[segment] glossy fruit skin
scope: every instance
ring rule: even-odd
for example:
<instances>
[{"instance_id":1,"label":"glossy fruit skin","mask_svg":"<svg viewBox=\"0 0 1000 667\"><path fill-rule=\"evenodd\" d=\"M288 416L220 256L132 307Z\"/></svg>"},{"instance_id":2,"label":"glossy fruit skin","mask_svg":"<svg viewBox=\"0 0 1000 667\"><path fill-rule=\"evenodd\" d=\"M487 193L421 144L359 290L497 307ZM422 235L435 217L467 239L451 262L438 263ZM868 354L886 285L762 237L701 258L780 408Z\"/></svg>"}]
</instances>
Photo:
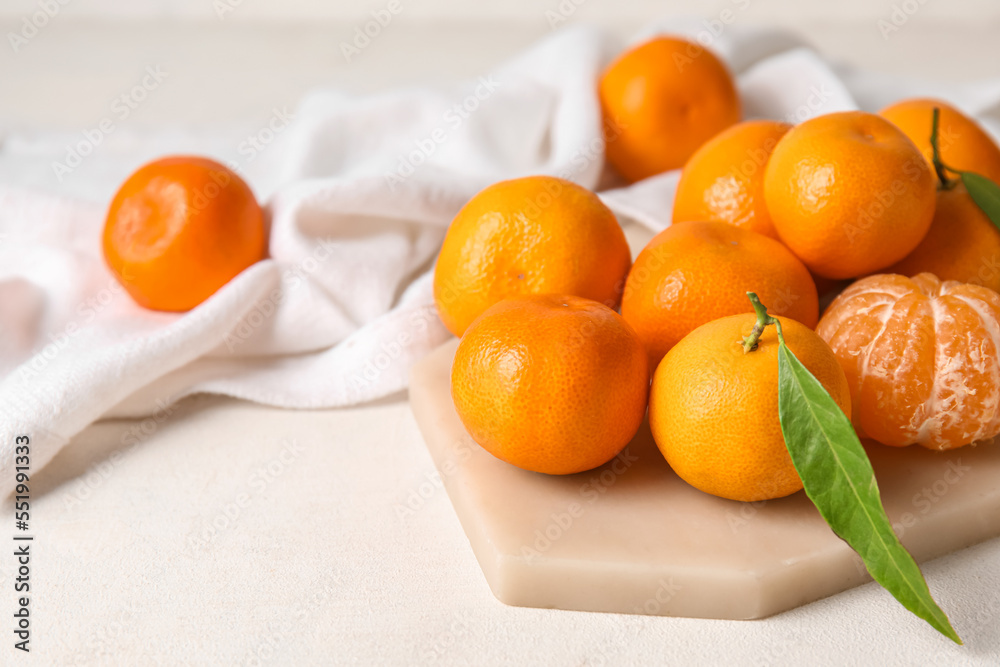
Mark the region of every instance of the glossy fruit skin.
<instances>
[{"instance_id":1,"label":"glossy fruit skin","mask_svg":"<svg viewBox=\"0 0 1000 667\"><path fill-rule=\"evenodd\" d=\"M647 350L652 369L673 346L697 327L720 317L754 311L746 292L753 290L774 314L788 316L812 328L818 320L818 297L812 278L803 264L779 242L766 236L721 222L685 222L672 225L654 237L640 253L627 279L622 302L622 316L634 327Z\"/></svg>"},{"instance_id":2,"label":"glossy fruit skin","mask_svg":"<svg viewBox=\"0 0 1000 667\"><path fill-rule=\"evenodd\" d=\"M899 262L887 268L884 272L912 276L924 272L932 273L940 279L978 284L1000 292L1000 232L970 197L963 184L958 183L952 189L938 191L935 214L929 231L916 249Z\"/></svg>"},{"instance_id":3,"label":"glossy fruit skin","mask_svg":"<svg viewBox=\"0 0 1000 667\"><path fill-rule=\"evenodd\" d=\"M940 108L939 133L939 145L942 161L953 169L973 171L989 178L995 182L1000 182L1000 148L992 138L976 121L944 101L931 98L917 98L900 101L881 110L879 114L901 129L914 143L922 153L929 167L933 172L933 154L930 142L934 106Z\"/></svg>"},{"instance_id":4,"label":"glossy fruit skin","mask_svg":"<svg viewBox=\"0 0 1000 667\"><path fill-rule=\"evenodd\" d=\"M103 249L108 266L137 304L152 310L180 312L194 308L245 269L266 256L267 240L264 214L249 187L238 174L218 162L197 156L176 156L159 159L142 166L123 183L111 202L103 234Z\"/></svg>"},{"instance_id":5,"label":"glossy fruit skin","mask_svg":"<svg viewBox=\"0 0 1000 667\"><path fill-rule=\"evenodd\" d=\"M764 202L764 177L766 164L778 142L791 127L788 123L764 120L741 122L723 131L704 144L685 164L676 190L672 220L676 222L707 220L724 222L775 238L778 236Z\"/></svg>"},{"instance_id":6,"label":"glossy fruit skin","mask_svg":"<svg viewBox=\"0 0 1000 667\"><path fill-rule=\"evenodd\" d=\"M602 465L616 456L634 436L645 416L650 374L642 346L631 327L613 310L594 301L567 295L515 296L495 304L474 322L458 344L451 375L452 395L458 415L475 441L496 457L526 470L557 475L581 472Z\"/></svg>"},{"instance_id":7,"label":"glossy fruit skin","mask_svg":"<svg viewBox=\"0 0 1000 667\"><path fill-rule=\"evenodd\" d=\"M890 446L918 444L931 449L944 450L992 438L1000 432L1000 295L986 287L942 280L926 272L912 278L893 274L874 275L856 281L834 300L819 323L817 333L830 344L846 373L854 407L853 422L859 434Z\"/></svg>"},{"instance_id":8,"label":"glossy fruit skin","mask_svg":"<svg viewBox=\"0 0 1000 667\"><path fill-rule=\"evenodd\" d=\"M520 294L556 293L578 295L617 308L625 276L631 264L631 254L624 234L614 214L590 191L569 181L549 176L535 176L499 182L485 189L473 197L456 216L448 230L434 272L434 296L438 312L446 327L456 336L461 336L474 319L489 307L504 298Z\"/></svg>"},{"instance_id":9,"label":"glossy fruit skin","mask_svg":"<svg viewBox=\"0 0 1000 667\"><path fill-rule=\"evenodd\" d=\"M698 44L679 38L658 37L628 50L609 65L602 75L599 85L599 94L605 125L612 130L606 149L607 159L622 176L633 182L682 166L699 147L719 132L739 121L741 113L740 102L733 78L725 65L712 53Z\"/></svg>"},{"instance_id":10,"label":"glossy fruit skin","mask_svg":"<svg viewBox=\"0 0 1000 667\"><path fill-rule=\"evenodd\" d=\"M674 471L689 484L705 492L728 499L749 502L783 497L799 491L803 486L789 456L781 430L778 409L778 339L774 325L766 327L756 350L744 354L741 340L750 333L756 321L755 314L741 314L714 320L692 331L666 355L653 376L648 417L655 442ZM798 359L813 373L849 417L851 413L850 393L844 373L832 351L811 329L793 320L780 318L786 343Z\"/></svg>"},{"instance_id":11,"label":"glossy fruit skin","mask_svg":"<svg viewBox=\"0 0 1000 667\"><path fill-rule=\"evenodd\" d=\"M900 130L880 116L862 112L840 112L813 118L791 129L779 142L770 159L765 176L765 202L779 237L815 274L839 280L876 272L902 259L916 247L929 229L935 206L935 179L921 153Z\"/></svg>"}]
</instances>

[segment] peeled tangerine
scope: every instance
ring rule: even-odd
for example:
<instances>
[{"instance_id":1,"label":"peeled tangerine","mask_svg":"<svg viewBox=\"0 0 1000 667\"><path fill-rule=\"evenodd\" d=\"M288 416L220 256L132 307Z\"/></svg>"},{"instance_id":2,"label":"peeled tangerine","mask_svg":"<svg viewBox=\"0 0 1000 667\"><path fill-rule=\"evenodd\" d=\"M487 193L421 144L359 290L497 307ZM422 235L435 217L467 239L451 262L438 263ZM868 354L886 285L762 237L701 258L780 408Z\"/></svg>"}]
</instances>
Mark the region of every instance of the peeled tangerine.
<instances>
[{"instance_id":1,"label":"peeled tangerine","mask_svg":"<svg viewBox=\"0 0 1000 667\"><path fill-rule=\"evenodd\" d=\"M844 370L850 387L853 423L859 434L890 446L907 446L915 443L930 449L945 450L990 439L1000 433L1000 295L986 287L954 281L941 281L931 273L922 273L913 278L892 274L873 275L856 281L834 300L820 321L816 332L831 345Z\"/></svg>"}]
</instances>

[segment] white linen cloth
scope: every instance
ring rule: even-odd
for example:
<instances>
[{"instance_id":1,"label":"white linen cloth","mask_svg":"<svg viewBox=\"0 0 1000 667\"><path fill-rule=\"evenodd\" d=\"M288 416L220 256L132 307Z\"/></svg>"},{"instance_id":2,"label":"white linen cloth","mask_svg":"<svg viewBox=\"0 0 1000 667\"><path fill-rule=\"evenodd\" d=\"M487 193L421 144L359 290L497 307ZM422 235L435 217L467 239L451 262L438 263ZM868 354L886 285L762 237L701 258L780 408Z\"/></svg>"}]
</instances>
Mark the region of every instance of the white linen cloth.
<instances>
[{"instance_id":1,"label":"white linen cloth","mask_svg":"<svg viewBox=\"0 0 1000 667\"><path fill-rule=\"evenodd\" d=\"M526 52L476 80L447 89L399 91L358 99L332 91L316 91L303 101L287 131L285 150L262 152L247 178L260 195L262 182L277 186L266 202L272 219L270 258L251 267L186 315L149 312L132 303L102 262L100 242L107 202L39 194L0 184L0 481L5 494L12 488L15 436L31 435L33 470L46 464L71 437L100 417L149 415L194 392L217 393L286 408L330 408L371 400L406 388L409 365L450 336L436 316L431 294L432 264L451 218L476 191L498 180L533 174L555 174L594 189L608 182L595 84L601 70L623 46L595 29L572 27L557 31ZM934 95L949 99L998 134L1000 80L962 84L930 84L838 68L788 34L731 27L717 38L698 20L653 25L637 41L660 31L699 39L726 60L738 79L746 116L800 121L819 114L852 108L875 109L905 96ZM623 222L634 221L657 231L669 224L676 171L600 194ZM0 149L0 158L45 164L63 158L65 140L9 137Z\"/></svg>"}]
</instances>

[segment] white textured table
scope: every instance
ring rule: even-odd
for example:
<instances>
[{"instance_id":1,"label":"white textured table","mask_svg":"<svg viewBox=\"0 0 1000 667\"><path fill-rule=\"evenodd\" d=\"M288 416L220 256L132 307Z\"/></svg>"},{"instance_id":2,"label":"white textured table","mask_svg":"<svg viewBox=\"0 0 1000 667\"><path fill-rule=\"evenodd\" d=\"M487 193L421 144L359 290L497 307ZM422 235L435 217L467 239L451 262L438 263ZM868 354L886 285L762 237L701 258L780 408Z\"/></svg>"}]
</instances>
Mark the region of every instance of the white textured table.
<instances>
[{"instance_id":1,"label":"white textured table","mask_svg":"<svg viewBox=\"0 0 1000 667\"><path fill-rule=\"evenodd\" d=\"M931 589L966 641L965 649L950 645L871 584L763 621L729 622L510 608L496 601L488 589L402 395L373 405L338 411L290 412L208 397L191 399L148 422L101 422L80 435L34 482L33 641L30 662L13 651L6 621L0 664L408 664L412 663L606 665L629 664L984 664L1000 663L1000 611L992 605L1000 585L1000 541L994 540L924 565ZM350 67L345 67L336 45L354 26L271 26L227 24L108 25L67 21L53 23L16 57L0 49L0 130L76 130L102 118L108 104L148 63L162 62L174 79L131 118L128 131L233 120L257 123L316 83L339 83L355 91L476 73L527 44L546 30L545 22L438 27L397 25ZM800 26L825 50L856 63L906 73L939 75L975 56L962 78L992 75L1000 50L990 21L972 25L917 18L886 43L870 20L861 26L815 21ZM108 198L120 174L112 156L96 158L60 190L99 200ZM0 181L56 190L47 156L13 162L0 147ZM0 557L0 616L11 619L13 558ZM754 19L767 20L767 3L761 3ZM18 20L0 20L4 36Z\"/></svg>"}]
</instances>

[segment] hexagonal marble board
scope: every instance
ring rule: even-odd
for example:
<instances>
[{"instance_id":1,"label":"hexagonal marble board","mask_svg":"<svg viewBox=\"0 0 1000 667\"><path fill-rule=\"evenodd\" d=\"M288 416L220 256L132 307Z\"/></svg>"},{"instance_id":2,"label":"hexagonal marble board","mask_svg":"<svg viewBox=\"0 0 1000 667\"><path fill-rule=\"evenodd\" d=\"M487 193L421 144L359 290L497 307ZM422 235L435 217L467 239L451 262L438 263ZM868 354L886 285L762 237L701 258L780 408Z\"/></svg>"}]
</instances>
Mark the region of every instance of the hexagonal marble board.
<instances>
[{"instance_id":1,"label":"hexagonal marble board","mask_svg":"<svg viewBox=\"0 0 1000 667\"><path fill-rule=\"evenodd\" d=\"M410 401L419 427L489 585L499 600L517 606L726 619L749 619L765 617L839 592L870 580L856 554L829 529L803 492L782 499L756 503L731 502L700 492L679 479L665 463L645 425L619 458L593 471L558 478L524 471L494 458L472 440L457 417L450 395L450 369L457 341L450 341L416 365L411 374ZM942 453L917 448L895 449L873 444L869 449L886 509L905 545L919 562L1000 535L1000 443Z\"/></svg>"}]
</instances>

